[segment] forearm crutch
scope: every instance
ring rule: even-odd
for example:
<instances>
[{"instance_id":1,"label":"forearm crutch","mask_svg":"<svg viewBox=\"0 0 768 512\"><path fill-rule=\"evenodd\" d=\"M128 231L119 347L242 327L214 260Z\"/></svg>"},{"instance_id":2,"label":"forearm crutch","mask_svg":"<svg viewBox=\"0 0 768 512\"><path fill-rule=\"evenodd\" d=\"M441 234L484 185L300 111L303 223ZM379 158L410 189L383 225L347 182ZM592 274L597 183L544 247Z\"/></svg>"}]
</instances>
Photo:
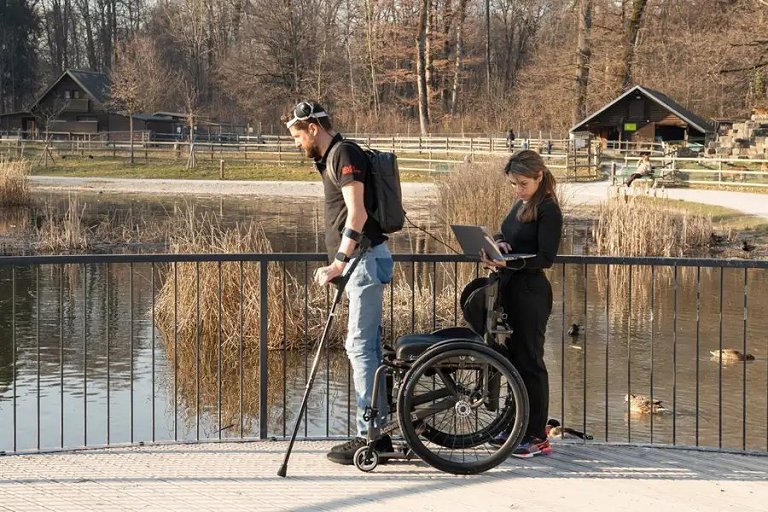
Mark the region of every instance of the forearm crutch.
<instances>
[{"instance_id":1,"label":"forearm crutch","mask_svg":"<svg viewBox=\"0 0 768 512\"><path fill-rule=\"evenodd\" d=\"M318 343L316 352L303 397L298 415L296 419L288 447L282 464L277 473L281 478L286 476L288 462L300 425L302 417L306 409L309 394L315 378L321 354L326 342L327 337L330 331L335 314L336 308L340 302L347 283L359 262L370 247L370 243L367 238L363 238L360 243L358 257L354 259L346 273L342 276L335 278L332 282L336 287L336 293L320 339Z\"/></svg>"}]
</instances>

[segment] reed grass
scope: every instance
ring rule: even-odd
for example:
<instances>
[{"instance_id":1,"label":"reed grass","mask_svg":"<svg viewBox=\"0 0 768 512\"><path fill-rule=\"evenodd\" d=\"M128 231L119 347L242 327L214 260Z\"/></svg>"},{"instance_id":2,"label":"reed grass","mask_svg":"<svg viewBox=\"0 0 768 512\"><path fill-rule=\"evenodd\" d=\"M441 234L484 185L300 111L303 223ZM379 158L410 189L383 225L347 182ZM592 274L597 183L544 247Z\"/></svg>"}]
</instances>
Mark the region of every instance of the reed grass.
<instances>
[{"instance_id":1,"label":"reed grass","mask_svg":"<svg viewBox=\"0 0 768 512\"><path fill-rule=\"evenodd\" d=\"M70 194L68 198L67 207L63 214L59 214L57 210L51 204L46 204L42 223L36 229L36 249L42 252L65 252L89 249L89 230L84 224L83 219L87 206L84 202L82 206L77 195Z\"/></svg>"},{"instance_id":2,"label":"reed grass","mask_svg":"<svg viewBox=\"0 0 768 512\"><path fill-rule=\"evenodd\" d=\"M24 160L14 161L0 155L0 207L9 207L24 206L29 204L31 200L31 192L28 177L31 171L31 167L28 161Z\"/></svg>"},{"instance_id":3,"label":"reed grass","mask_svg":"<svg viewBox=\"0 0 768 512\"><path fill-rule=\"evenodd\" d=\"M458 165L454 172L440 176L436 182L438 198L438 213L446 228L451 224L471 224L485 226L494 231L498 230L504 217L508 212L515 199L514 189L508 184L503 172L505 160L500 158L495 158L484 161L478 161Z\"/></svg>"},{"instance_id":4,"label":"reed grass","mask_svg":"<svg viewBox=\"0 0 768 512\"><path fill-rule=\"evenodd\" d=\"M603 203L598 210L597 220L593 232L597 253L605 255L622 256L679 257L707 245L713 232L712 216L696 214L691 214L676 208L667 202L658 202L635 196L620 196Z\"/></svg>"},{"instance_id":5,"label":"reed grass","mask_svg":"<svg viewBox=\"0 0 768 512\"><path fill-rule=\"evenodd\" d=\"M240 394L230 392L239 388L240 367L253 380L258 373L261 323L261 275L259 263L191 263L181 262L161 268L161 288L156 299L155 320L162 337L168 359L177 368L177 383L187 405L187 414L197 414L197 403L209 415L222 407L223 423L239 423ZM320 263L314 265L269 263L267 275L268 325L266 345L269 350L270 375L283 371L281 363L275 362L274 354L284 350L298 354L313 349L322 332L333 291L305 281ZM412 332L428 332L435 326L453 325L457 285L454 277L445 277L441 286L434 286L435 273L445 276L451 275L447 267L433 273L421 272L415 280L409 278L410 270L399 265L393 286L384 294L385 325L393 337ZM189 211L173 232L169 250L174 253L269 253L273 250L261 227L254 221L227 229L221 226L219 217ZM347 325L347 309L345 301L339 309L327 342L328 349L342 348ZM242 392L245 413L252 415L258 412L258 386L251 381ZM280 404L284 384L270 386L268 397L269 404ZM220 385L230 391L219 396Z\"/></svg>"},{"instance_id":6,"label":"reed grass","mask_svg":"<svg viewBox=\"0 0 768 512\"><path fill-rule=\"evenodd\" d=\"M709 243L713 228L711 216L687 211L673 206L669 203L636 196L618 196L601 205L598 210L593 235L597 253L602 255L619 256L678 257L703 249ZM632 266L616 265L608 269L602 265L594 267L600 295L611 302L613 319L620 323L631 322L636 326L649 326L652 319L651 308L651 290L655 287L669 287L673 285L671 276L660 272L653 273L649 266L637 265Z\"/></svg>"}]
</instances>

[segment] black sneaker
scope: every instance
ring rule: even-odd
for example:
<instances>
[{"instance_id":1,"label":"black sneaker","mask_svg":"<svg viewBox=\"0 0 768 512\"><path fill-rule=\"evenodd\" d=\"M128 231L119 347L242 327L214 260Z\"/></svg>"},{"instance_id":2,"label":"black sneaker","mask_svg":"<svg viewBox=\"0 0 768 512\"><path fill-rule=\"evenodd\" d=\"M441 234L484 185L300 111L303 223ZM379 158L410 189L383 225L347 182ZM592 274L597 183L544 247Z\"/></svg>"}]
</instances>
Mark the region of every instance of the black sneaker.
<instances>
[{"instance_id":1,"label":"black sneaker","mask_svg":"<svg viewBox=\"0 0 768 512\"><path fill-rule=\"evenodd\" d=\"M361 437L357 437L349 441L332 447L330 452L327 454L327 458L332 462L344 465L352 465L354 462L354 456L358 449L367 445L367 440ZM378 453L393 452L393 446L389 435L384 435L374 443L374 447Z\"/></svg>"}]
</instances>

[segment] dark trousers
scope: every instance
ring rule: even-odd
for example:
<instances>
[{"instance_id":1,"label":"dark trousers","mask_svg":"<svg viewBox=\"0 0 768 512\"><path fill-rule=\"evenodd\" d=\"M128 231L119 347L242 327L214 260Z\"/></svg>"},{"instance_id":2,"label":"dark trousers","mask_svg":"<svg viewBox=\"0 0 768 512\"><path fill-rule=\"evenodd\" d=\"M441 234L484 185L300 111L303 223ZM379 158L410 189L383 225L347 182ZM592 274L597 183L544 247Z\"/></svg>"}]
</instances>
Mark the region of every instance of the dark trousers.
<instances>
[{"instance_id":1,"label":"dark trousers","mask_svg":"<svg viewBox=\"0 0 768 512\"><path fill-rule=\"evenodd\" d=\"M507 340L506 348L511 361L520 374L525 384L529 399L530 413L526 435L546 439L545 427L548 419L549 387L548 373L544 360L544 348L546 327L552 308L553 299L551 286L545 275L540 272L518 272L505 277L502 283L502 300L513 333Z\"/></svg>"},{"instance_id":2,"label":"dark trousers","mask_svg":"<svg viewBox=\"0 0 768 512\"><path fill-rule=\"evenodd\" d=\"M627 185L625 186L631 186L632 182L637 179L648 175L644 173L634 173L630 175L625 184Z\"/></svg>"}]
</instances>

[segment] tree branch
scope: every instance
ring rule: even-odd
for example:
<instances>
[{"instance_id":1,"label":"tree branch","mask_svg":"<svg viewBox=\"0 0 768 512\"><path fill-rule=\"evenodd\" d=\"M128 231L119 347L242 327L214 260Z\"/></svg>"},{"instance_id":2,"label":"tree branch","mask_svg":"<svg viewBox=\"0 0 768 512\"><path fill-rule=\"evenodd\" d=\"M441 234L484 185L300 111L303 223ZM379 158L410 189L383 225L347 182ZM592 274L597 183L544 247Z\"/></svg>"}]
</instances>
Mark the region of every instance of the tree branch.
<instances>
[{"instance_id":1,"label":"tree branch","mask_svg":"<svg viewBox=\"0 0 768 512\"><path fill-rule=\"evenodd\" d=\"M768 66L768 60L760 62L750 66L736 68L724 69L719 71L720 74L724 74L737 72L748 71L762 68Z\"/></svg>"}]
</instances>

